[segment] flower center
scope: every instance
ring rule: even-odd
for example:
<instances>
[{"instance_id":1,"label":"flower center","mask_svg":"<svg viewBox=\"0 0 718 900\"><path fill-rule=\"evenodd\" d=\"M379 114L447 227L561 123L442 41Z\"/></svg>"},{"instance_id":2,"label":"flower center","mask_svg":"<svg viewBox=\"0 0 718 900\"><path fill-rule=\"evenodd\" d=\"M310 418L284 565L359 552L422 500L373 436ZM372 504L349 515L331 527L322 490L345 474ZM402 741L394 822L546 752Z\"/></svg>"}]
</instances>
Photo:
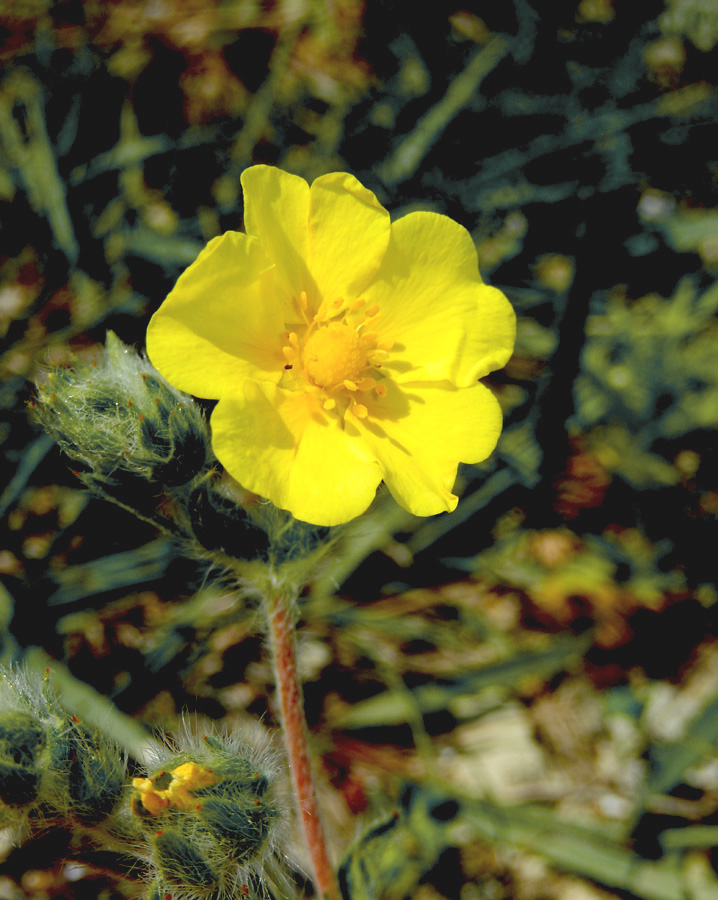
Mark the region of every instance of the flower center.
<instances>
[{"instance_id":1,"label":"flower center","mask_svg":"<svg viewBox=\"0 0 718 900\"><path fill-rule=\"evenodd\" d=\"M139 791L142 804L147 812L154 816L160 814L170 807L186 811L199 808L193 791L214 784L218 779L210 769L192 762L186 762L170 772L164 771L153 778L133 778L133 785Z\"/></svg>"},{"instance_id":2,"label":"flower center","mask_svg":"<svg viewBox=\"0 0 718 900\"><path fill-rule=\"evenodd\" d=\"M360 337L355 329L342 322L332 322L318 328L309 338L303 350L302 359L305 371L316 385L323 388L329 388L342 383L346 380L354 381L367 363L367 345Z\"/></svg>"},{"instance_id":3,"label":"flower center","mask_svg":"<svg viewBox=\"0 0 718 900\"><path fill-rule=\"evenodd\" d=\"M298 300L298 311L307 328L296 331L285 330L286 344L281 347L287 373L284 387L315 395L326 411L334 410L342 418L349 407L357 417L363 418L368 415L368 408L357 399L363 393L372 392L379 398L386 397L387 389L378 371L388 357L394 341L381 339L373 329L379 317L378 303L367 304L364 298L355 299L347 303L341 298L322 303L310 321L306 291L301 291ZM296 366L299 370L298 377L293 371Z\"/></svg>"}]
</instances>

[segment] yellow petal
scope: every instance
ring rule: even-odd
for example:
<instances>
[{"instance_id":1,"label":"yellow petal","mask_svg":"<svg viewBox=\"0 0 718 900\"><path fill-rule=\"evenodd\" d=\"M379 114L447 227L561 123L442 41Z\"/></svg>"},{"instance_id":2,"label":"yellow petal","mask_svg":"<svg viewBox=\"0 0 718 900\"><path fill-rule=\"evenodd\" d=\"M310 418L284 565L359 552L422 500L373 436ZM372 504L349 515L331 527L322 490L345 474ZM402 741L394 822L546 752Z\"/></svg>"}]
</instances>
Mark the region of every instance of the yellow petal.
<instances>
[{"instance_id":1,"label":"yellow petal","mask_svg":"<svg viewBox=\"0 0 718 900\"><path fill-rule=\"evenodd\" d=\"M316 306L316 289L309 274L310 245L309 240L310 190L306 180L268 165L256 165L245 170L241 177L245 209L244 215L246 232L259 238L269 258L276 264L279 277L288 296L297 298L302 290L306 291L312 304Z\"/></svg>"},{"instance_id":2,"label":"yellow petal","mask_svg":"<svg viewBox=\"0 0 718 900\"><path fill-rule=\"evenodd\" d=\"M182 275L172 291L152 318L147 331L147 350L151 362L170 383L180 389L204 398L219 398L244 378L255 377L277 381L283 373L284 358L281 353L284 323L281 302L273 269L256 238L232 231L211 241Z\"/></svg>"},{"instance_id":3,"label":"yellow petal","mask_svg":"<svg viewBox=\"0 0 718 900\"><path fill-rule=\"evenodd\" d=\"M502 292L496 288L485 285L481 287L478 299L478 311L466 333L457 362L456 383L461 386L471 384L477 379L505 366L512 354L516 335L516 316L512 307Z\"/></svg>"},{"instance_id":4,"label":"yellow petal","mask_svg":"<svg viewBox=\"0 0 718 900\"><path fill-rule=\"evenodd\" d=\"M387 380L388 391L384 398L377 400L367 399L368 417L359 420L348 411L346 429L349 435L361 437L382 464L384 481L399 504L415 515L431 515L455 509L458 499L452 492L459 462L476 463L491 455L501 431L502 419L498 401L482 383L459 389L446 382L437 384L411 383L397 385Z\"/></svg>"},{"instance_id":5,"label":"yellow petal","mask_svg":"<svg viewBox=\"0 0 718 900\"><path fill-rule=\"evenodd\" d=\"M460 386L466 386L506 362L512 352L515 332L515 318L512 308L500 291L482 284L474 243L466 229L447 217L426 212L408 214L393 224L390 245L376 280L365 292L368 301L379 303L380 321L377 327L380 342L394 342L386 367L397 381L448 380Z\"/></svg>"},{"instance_id":6,"label":"yellow petal","mask_svg":"<svg viewBox=\"0 0 718 900\"><path fill-rule=\"evenodd\" d=\"M342 297L349 300L358 296L370 282L378 270L388 246L391 226L389 213L381 206L372 192L365 188L351 175L344 173L332 173L318 178L311 184L309 221L311 256L311 271L324 300L329 302Z\"/></svg>"},{"instance_id":7,"label":"yellow petal","mask_svg":"<svg viewBox=\"0 0 718 900\"><path fill-rule=\"evenodd\" d=\"M382 476L379 464L360 440L352 439L341 427L336 415L323 409L321 401L316 395L287 391L267 383L245 382L242 391L220 400L211 417L212 444L217 457L231 475L245 487L269 499L278 507L289 510L296 518L317 525L334 525L346 522L363 512L371 503Z\"/></svg>"}]
</instances>

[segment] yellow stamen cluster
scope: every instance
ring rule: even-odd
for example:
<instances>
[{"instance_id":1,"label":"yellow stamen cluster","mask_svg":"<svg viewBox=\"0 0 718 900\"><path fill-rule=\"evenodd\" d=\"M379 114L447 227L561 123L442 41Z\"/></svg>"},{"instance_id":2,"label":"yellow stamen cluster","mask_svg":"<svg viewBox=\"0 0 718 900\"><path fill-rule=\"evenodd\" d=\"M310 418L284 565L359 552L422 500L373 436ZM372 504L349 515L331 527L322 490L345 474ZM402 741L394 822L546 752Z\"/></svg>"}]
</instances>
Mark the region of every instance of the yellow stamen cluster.
<instances>
[{"instance_id":1,"label":"yellow stamen cluster","mask_svg":"<svg viewBox=\"0 0 718 900\"><path fill-rule=\"evenodd\" d=\"M343 384L350 390L356 390L357 386L353 380L366 364L368 348L355 329L345 323L331 322L326 325L316 329L306 342L302 354L302 359L305 372L318 387L330 388Z\"/></svg>"},{"instance_id":2,"label":"yellow stamen cluster","mask_svg":"<svg viewBox=\"0 0 718 900\"><path fill-rule=\"evenodd\" d=\"M282 349L287 369L298 367L304 378L303 389L310 393L319 392L326 411L335 409L339 400L341 413L350 405L354 414L361 418L367 417L367 407L356 399L352 394L373 391L379 397L386 396L386 386L373 375L365 374L369 370L378 370L387 358L393 342L380 342L376 333L363 330L368 324L375 325L380 308L376 302L366 307L366 300L360 299L347 303L340 298L329 303L323 302L310 322L306 315L308 304L306 292L302 291L299 297L299 308L307 326L301 338L295 331L286 331L286 343ZM362 311L361 317L355 315Z\"/></svg>"},{"instance_id":3,"label":"yellow stamen cluster","mask_svg":"<svg viewBox=\"0 0 718 900\"><path fill-rule=\"evenodd\" d=\"M152 815L157 815L170 807L185 811L197 808L198 803L197 799L191 792L200 788L208 786L216 782L216 776L208 769L193 762L187 762L177 767L169 773L164 772L152 779L148 778L133 778L133 785L139 792L143 806ZM166 779L167 774L171 774L171 780L165 789L157 789L155 782Z\"/></svg>"}]
</instances>

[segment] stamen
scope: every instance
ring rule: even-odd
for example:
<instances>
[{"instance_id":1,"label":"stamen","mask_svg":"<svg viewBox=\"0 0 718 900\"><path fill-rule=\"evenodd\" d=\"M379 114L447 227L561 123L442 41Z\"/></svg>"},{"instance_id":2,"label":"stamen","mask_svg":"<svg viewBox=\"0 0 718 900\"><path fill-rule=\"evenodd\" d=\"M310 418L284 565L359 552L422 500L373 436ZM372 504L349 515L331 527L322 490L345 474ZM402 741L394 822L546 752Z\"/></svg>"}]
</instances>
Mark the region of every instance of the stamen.
<instances>
[{"instance_id":1,"label":"stamen","mask_svg":"<svg viewBox=\"0 0 718 900\"><path fill-rule=\"evenodd\" d=\"M285 358L288 362L293 362L296 358L296 353L293 347L289 346L285 346L282 348L282 352Z\"/></svg>"},{"instance_id":2,"label":"stamen","mask_svg":"<svg viewBox=\"0 0 718 900\"><path fill-rule=\"evenodd\" d=\"M389 352L379 349L375 349L377 350L372 351L371 357L372 361L376 360L385 361L389 358Z\"/></svg>"},{"instance_id":3,"label":"stamen","mask_svg":"<svg viewBox=\"0 0 718 900\"><path fill-rule=\"evenodd\" d=\"M334 409L336 406L336 402L333 398L329 398L323 403L323 408L328 411Z\"/></svg>"},{"instance_id":4,"label":"stamen","mask_svg":"<svg viewBox=\"0 0 718 900\"><path fill-rule=\"evenodd\" d=\"M357 384L357 389L360 391L366 391L370 390L374 388L376 384L376 380L374 378L367 376L360 378Z\"/></svg>"},{"instance_id":5,"label":"stamen","mask_svg":"<svg viewBox=\"0 0 718 900\"><path fill-rule=\"evenodd\" d=\"M346 388L351 391L356 391L357 389L357 384L349 379L344 379L343 383Z\"/></svg>"},{"instance_id":6,"label":"stamen","mask_svg":"<svg viewBox=\"0 0 718 900\"><path fill-rule=\"evenodd\" d=\"M388 352L392 349L395 343L395 340L386 340L380 341L377 345L377 349Z\"/></svg>"},{"instance_id":7,"label":"stamen","mask_svg":"<svg viewBox=\"0 0 718 900\"><path fill-rule=\"evenodd\" d=\"M376 394L382 399L387 393L387 389L386 385L382 383L378 383L375 388Z\"/></svg>"},{"instance_id":8,"label":"stamen","mask_svg":"<svg viewBox=\"0 0 718 900\"><path fill-rule=\"evenodd\" d=\"M298 345L298 337L296 333L292 332L288 334L288 339L291 345L296 348Z\"/></svg>"},{"instance_id":9,"label":"stamen","mask_svg":"<svg viewBox=\"0 0 718 900\"><path fill-rule=\"evenodd\" d=\"M362 418L366 418L368 414L368 410L366 406L358 403L355 403L352 408L352 410L357 417Z\"/></svg>"},{"instance_id":10,"label":"stamen","mask_svg":"<svg viewBox=\"0 0 718 900\"><path fill-rule=\"evenodd\" d=\"M350 304L350 309L355 311L361 309L366 303L366 299L357 299Z\"/></svg>"},{"instance_id":11,"label":"stamen","mask_svg":"<svg viewBox=\"0 0 718 900\"><path fill-rule=\"evenodd\" d=\"M362 335L361 336L361 340L370 347L375 346L378 336L376 333L367 333Z\"/></svg>"},{"instance_id":12,"label":"stamen","mask_svg":"<svg viewBox=\"0 0 718 900\"><path fill-rule=\"evenodd\" d=\"M379 310L379 305L376 303L372 303L365 311L365 315L369 318L373 317L377 314Z\"/></svg>"},{"instance_id":13,"label":"stamen","mask_svg":"<svg viewBox=\"0 0 718 900\"><path fill-rule=\"evenodd\" d=\"M331 304L334 309L338 309L342 306L344 301L343 298L337 298Z\"/></svg>"},{"instance_id":14,"label":"stamen","mask_svg":"<svg viewBox=\"0 0 718 900\"><path fill-rule=\"evenodd\" d=\"M299 298L299 302L302 309L306 311L308 304L307 294L304 290L300 292Z\"/></svg>"}]
</instances>

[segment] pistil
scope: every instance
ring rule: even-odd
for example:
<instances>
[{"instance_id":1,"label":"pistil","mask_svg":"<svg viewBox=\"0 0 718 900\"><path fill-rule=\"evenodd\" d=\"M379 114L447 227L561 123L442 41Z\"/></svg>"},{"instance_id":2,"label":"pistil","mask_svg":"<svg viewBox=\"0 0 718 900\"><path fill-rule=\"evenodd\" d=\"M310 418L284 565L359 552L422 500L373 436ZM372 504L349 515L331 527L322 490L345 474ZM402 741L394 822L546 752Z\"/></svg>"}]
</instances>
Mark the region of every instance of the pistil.
<instances>
[{"instance_id":1,"label":"pistil","mask_svg":"<svg viewBox=\"0 0 718 900\"><path fill-rule=\"evenodd\" d=\"M386 396L386 386L377 379L377 371L388 358L394 341L381 341L376 331L363 331L370 325L375 328L379 317L379 305L360 298L347 302L342 297L329 301L323 301L311 319L306 314L308 303L306 292L302 291L299 296L298 304L306 325L304 332L286 331L282 353L286 363L284 368L298 370L300 380L295 387L309 393L317 393L325 411L336 410L341 416L348 407L361 419L369 414L367 407L356 399L356 395L373 391L380 398ZM356 314L361 311L361 320L356 322Z\"/></svg>"}]
</instances>

